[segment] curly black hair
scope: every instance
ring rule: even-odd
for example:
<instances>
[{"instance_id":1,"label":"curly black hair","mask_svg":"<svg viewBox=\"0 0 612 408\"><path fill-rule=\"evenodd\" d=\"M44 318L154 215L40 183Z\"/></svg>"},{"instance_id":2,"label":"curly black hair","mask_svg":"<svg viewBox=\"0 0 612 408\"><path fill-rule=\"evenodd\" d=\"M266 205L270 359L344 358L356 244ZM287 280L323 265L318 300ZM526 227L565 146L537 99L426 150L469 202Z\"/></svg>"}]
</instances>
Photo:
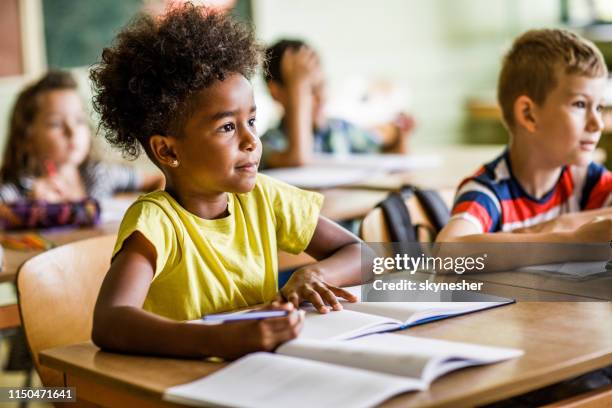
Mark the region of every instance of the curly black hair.
<instances>
[{"instance_id":1,"label":"curly black hair","mask_svg":"<svg viewBox=\"0 0 612 408\"><path fill-rule=\"evenodd\" d=\"M274 81L282 85L284 84L281 72L281 63L284 53L288 50L296 50L307 45L304 41L296 39L281 39L265 50L265 68L263 72L265 82Z\"/></svg>"},{"instance_id":2,"label":"curly black hair","mask_svg":"<svg viewBox=\"0 0 612 408\"><path fill-rule=\"evenodd\" d=\"M148 140L153 134L180 136L182 127L190 112L190 103L196 94L217 80L223 81L228 74L237 73L249 78L253 75L261 59L262 49L255 39L251 28L240 23L225 15L188 3L170 11L159 19L144 14L137 17L117 35L111 47L103 49L101 61L92 68L90 75L94 90L94 108L100 115L100 128L111 145L122 150L124 157L135 158L141 153L141 146L149 153Z\"/></svg>"}]
</instances>

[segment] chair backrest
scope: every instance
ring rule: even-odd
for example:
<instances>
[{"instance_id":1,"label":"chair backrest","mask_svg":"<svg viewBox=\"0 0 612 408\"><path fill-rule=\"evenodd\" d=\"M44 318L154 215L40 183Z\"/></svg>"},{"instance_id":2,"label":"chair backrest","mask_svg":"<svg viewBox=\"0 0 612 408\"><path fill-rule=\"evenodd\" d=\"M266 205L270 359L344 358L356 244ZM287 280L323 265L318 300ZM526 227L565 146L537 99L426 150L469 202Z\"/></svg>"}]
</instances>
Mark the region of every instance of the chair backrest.
<instances>
[{"instance_id":1,"label":"chair backrest","mask_svg":"<svg viewBox=\"0 0 612 408\"><path fill-rule=\"evenodd\" d=\"M360 236L366 242L392 242L383 211L380 207L371 210L364 218L361 224ZM427 231L434 230L433 226L424 208L415 195L411 195L404 201L410 215L413 225L419 224L427 227L418 230L418 242L431 242L435 238ZM449 208L452 206L454 195L454 189L442 189L437 191Z\"/></svg>"},{"instance_id":2,"label":"chair backrest","mask_svg":"<svg viewBox=\"0 0 612 408\"><path fill-rule=\"evenodd\" d=\"M39 350L86 341L91 338L92 323L94 306L104 277L110 266L111 255L116 235L112 234L72 243L47 251L28 260L20 267L17 277L17 286L21 319L27 342L36 368L44 386L63 386L63 378L59 372L40 365L38 356Z\"/></svg>"}]
</instances>

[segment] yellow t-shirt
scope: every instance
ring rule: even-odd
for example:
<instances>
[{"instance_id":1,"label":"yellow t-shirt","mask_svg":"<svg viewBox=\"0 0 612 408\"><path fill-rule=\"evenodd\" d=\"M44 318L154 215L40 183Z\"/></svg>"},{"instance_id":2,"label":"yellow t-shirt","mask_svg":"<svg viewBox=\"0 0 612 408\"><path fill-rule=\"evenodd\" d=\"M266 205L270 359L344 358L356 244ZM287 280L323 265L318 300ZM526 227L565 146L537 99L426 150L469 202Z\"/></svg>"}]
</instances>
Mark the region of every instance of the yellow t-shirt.
<instances>
[{"instance_id":1,"label":"yellow t-shirt","mask_svg":"<svg viewBox=\"0 0 612 408\"><path fill-rule=\"evenodd\" d=\"M210 220L200 218L184 209L167 192L159 191L141 196L127 211L121 224L113 256L120 250L124 241L135 231L141 232L154 246L157 253L155 273L143 306L145 310L176 320L191 320L206 315L250 306L272 300L278 289L277 273L278 269L277 248L292 253L302 252L308 245L314 233L323 199L321 194L302 190L260 174L252 191L244 194L228 193L228 206L229 214L226 218Z\"/></svg>"}]
</instances>

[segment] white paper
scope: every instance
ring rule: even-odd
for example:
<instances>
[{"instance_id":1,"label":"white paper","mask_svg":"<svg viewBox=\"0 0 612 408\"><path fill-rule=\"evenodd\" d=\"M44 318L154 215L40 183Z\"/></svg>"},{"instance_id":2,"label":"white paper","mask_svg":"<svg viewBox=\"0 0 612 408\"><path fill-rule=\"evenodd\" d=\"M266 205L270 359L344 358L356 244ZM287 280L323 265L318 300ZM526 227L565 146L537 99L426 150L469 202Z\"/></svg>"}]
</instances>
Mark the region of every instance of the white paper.
<instances>
[{"instance_id":1,"label":"white paper","mask_svg":"<svg viewBox=\"0 0 612 408\"><path fill-rule=\"evenodd\" d=\"M310 189L320 189L353 184L362 181L373 174L367 169L347 168L343 168L320 166L303 166L301 167L272 169L263 171L264 174L301 188Z\"/></svg>"},{"instance_id":2,"label":"white paper","mask_svg":"<svg viewBox=\"0 0 612 408\"><path fill-rule=\"evenodd\" d=\"M268 408L306 408L371 407L379 404L390 397L403 392L424 389L420 382L406 378L296 358L266 353L255 353L240 359L226 367L208 376L193 382L167 389L164 395L164 400L195 406L205 406L214 405L231 407Z\"/></svg>"},{"instance_id":3,"label":"white paper","mask_svg":"<svg viewBox=\"0 0 612 408\"><path fill-rule=\"evenodd\" d=\"M382 316L401 322L405 325L409 325L424 319L441 316L452 316L494 307L503 304L498 302L366 302L348 303L343 303L343 309L364 313Z\"/></svg>"},{"instance_id":4,"label":"white paper","mask_svg":"<svg viewBox=\"0 0 612 408\"><path fill-rule=\"evenodd\" d=\"M306 312L304 325L299 337L304 339L325 340L338 340L349 339L357 336L397 329L402 323L386 317L352 311L347 309L340 311L331 311L325 314L321 314L311 307L304 308Z\"/></svg>"},{"instance_id":5,"label":"white paper","mask_svg":"<svg viewBox=\"0 0 612 408\"><path fill-rule=\"evenodd\" d=\"M438 167L441 163L441 158L436 155L411 155L389 154L354 154L346 155L324 154L318 154L313 157L312 164L305 166L264 170L263 173L295 186L308 189L328 188L359 183L372 177L394 171L406 171Z\"/></svg>"},{"instance_id":6,"label":"white paper","mask_svg":"<svg viewBox=\"0 0 612 408\"><path fill-rule=\"evenodd\" d=\"M399 154L350 154L346 155L334 154L324 154L320 153L313 156L312 164L316 166L323 166L341 168L345 168L368 169L372 171L382 171L386 172L397 171L404 171L428 169L440 166L442 161L440 155L428 154L413 155Z\"/></svg>"},{"instance_id":7,"label":"white paper","mask_svg":"<svg viewBox=\"0 0 612 408\"><path fill-rule=\"evenodd\" d=\"M347 341L327 340L297 339L286 343L277 349L276 353L319 361L413 378L427 384L445 373L464 367L483 364L488 364L520 356L523 352L517 349L484 346L455 342L394 334L376 334Z\"/></svg>"}]
</instances>

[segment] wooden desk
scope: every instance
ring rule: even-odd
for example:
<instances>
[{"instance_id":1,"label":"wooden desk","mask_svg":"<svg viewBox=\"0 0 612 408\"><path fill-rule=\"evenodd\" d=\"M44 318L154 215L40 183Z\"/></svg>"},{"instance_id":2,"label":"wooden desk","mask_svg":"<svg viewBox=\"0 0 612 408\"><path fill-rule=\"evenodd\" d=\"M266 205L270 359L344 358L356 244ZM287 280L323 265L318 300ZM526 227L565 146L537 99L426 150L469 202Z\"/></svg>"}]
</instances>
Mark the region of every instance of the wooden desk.
<instances>
[{"instance_id":1,"label":"wooden desk","mask_svg":"<svg viewBox=\"0 0 612 408\"><path fill-rule=\"evenodd\" d=\"M441 162L439 166L426 169L417 169L405 172L400 172L375 176L351 185L356 188L377 189L391 191L396 190L404 184L412 184L426 188L430 188L442 190L449 189L454 190L463 179L475 173L482 165L491 161L503 152L505 145L448 145L437 147L418 147L414 149L414 154L420 154L427 155L434 154L439 156Z\"/></svg>"},{"instance_id":2,"label":"wooden desk","mask_svg":"<svg viewBox=\"0 0 612 408\"><path fill-rule=\"evenodd\" d=\"M428 391L400 395L386 402L385 407L462 407L489 403L523 393L612 364L612 326L606 323L612 319L612 303L583 303L579 302L557 303L525 302L484 311L415 327L404 332L409 335L524 349L525 355L521 358L493 365L465 369L447 375L434 382ZM143 407L174 406L160 400L166 388L191 381L220 369L223 365L197 361L122 355L102 352L89 342L42 351L40 358L42 365L64 372L67 386L76 386L78 398L109 406L126 406Z\"/></svg>"},{"instance_id":3,"label":"wooden desk","mask_svg":"<svg viewBox=\"0 0 612 408\"><path fill-rule=\"evenodd\" d=\"M48 231L38 231L42 236L52 242L57 246L85 239L116 232L119 226L118 222L103 224L97 226L81 228L69 228L55 229ZM39 250L21 251L5 248L4 261L2 270L0 273L0 282L10 282L14 281L18 268L27 260L43 252L43 250ZM20 235L18 232L9 234L16 236Z\"/></svg>"}]
</instances>

